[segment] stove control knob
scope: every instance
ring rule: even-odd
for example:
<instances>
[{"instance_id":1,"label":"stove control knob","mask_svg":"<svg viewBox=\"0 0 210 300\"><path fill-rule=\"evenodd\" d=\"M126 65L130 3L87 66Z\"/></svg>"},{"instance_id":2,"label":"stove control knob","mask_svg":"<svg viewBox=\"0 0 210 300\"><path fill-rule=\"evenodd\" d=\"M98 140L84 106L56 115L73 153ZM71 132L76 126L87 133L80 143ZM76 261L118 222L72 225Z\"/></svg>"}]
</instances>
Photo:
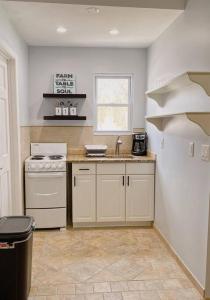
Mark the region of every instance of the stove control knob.
<instances>
[{"instance_id":1,"label":"stove control knob","mask_svg":"<svg viewBox=\"0 0 210 300\"><path fill-rule=\"evenodd\" d=\"M56 169L56 164L52 164L52 169Z\"/></svg>"},{"instance_id":2,"label":"stove control knob","mask_svg":"<svg viewBox=\"0 0 210 300\"><path fill-rule=\"evenodd\" d=\"M45 169L50 169L50 164L46 164L45 167Z\"/></svg>"},{"instance_id":3,"label":"stove control knob","mask_svg":"<svg viewBox=\"0 0 210 300\"><path fill-rule=\"evenodd\" d=\"M31 169L35 169L36 167L36 165L35 164L31 164L30 167Z\"/></svg>"},{"instance_id":4,"label":"stove control knob","mask_svg":"<svg viewBox=\"0 0 210 300\"><path fill-rule=\"evenodd\" d=\"M64 165L63 163L59 163L58 168L61 169L65 166Z\"/></svg>"}]
</instances>

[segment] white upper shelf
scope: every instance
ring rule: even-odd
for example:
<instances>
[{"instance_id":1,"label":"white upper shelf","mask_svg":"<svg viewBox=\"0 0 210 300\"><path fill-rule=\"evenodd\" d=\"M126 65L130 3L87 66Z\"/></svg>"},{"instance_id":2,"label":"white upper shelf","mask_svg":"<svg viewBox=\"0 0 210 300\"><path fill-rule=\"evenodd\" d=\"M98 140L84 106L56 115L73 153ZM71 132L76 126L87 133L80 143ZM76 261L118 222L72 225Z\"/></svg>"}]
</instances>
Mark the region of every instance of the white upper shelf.
<instances>
[{"instance_id":1,"label":"white upper shelf","mask_svg":"<svg viewBox=\"0 0 210 300\"><path fill-rule=\"evenodd\" d=\"M209 136L210 136L210 112L182 112L184 113L165 114L164 115L148 116L147 115L146 120L154 125L161 131L164 129L164 121L170 120L171 119L175 117L183 116L187 118L187 119L201 127L202 130Z\"/></svg>"},{"instance_id":2,"label":"white upper shelf","mask_svg":"<svg viewBox=\"0 0 210 300\"><path fill-rule=\"evenodd\" d=\"M168 93L173 91L193 84L197 84L201 86L205 91L208 96L210 96L210 72L187 72L185 73L180 75L174 78L169 81L164 85L158 88L151 90L147 91L146 94L149 97L157 101L162 100L161 95Z\"/></svg>"}]
</instances>

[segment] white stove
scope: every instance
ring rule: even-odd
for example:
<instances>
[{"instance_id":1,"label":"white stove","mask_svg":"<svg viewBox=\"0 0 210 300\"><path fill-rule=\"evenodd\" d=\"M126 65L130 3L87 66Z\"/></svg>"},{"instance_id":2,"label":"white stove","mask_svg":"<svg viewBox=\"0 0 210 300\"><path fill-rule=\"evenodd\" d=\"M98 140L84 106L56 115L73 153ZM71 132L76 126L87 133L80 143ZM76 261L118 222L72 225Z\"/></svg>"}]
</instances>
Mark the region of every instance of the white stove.
<instances>
[{"instance_id":1,"label":"white stove","mask_svg":"<svg viewBox=\"0 0 210 300\"><path fill-rule=\"evenodd\" d=\"M63 143L31 143L31 156L25 160L25 183L26 205L26 214L34 217L36 224L36 228L57 228L66 226L66 166L67 144Z\"/></svg>"}]
</instances>

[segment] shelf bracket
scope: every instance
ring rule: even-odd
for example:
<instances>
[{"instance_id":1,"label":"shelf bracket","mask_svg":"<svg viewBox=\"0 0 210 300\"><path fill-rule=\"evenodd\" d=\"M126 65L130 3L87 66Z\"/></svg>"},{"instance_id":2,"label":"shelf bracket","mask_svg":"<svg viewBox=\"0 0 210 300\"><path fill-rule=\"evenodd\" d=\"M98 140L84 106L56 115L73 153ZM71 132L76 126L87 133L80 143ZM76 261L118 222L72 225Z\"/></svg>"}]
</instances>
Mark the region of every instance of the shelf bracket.
<instances>
[{"instance_id":1,"label":"shelf bracket","mask_svg":"<svg viewBox=\"0 0 210 300\"><path fill-rule=\"evenodd\" d=\"M203 130L206 135L210 136L210 113L186 113L186 115L188 119L196 124Z\"/></svg>"}]
</instances>

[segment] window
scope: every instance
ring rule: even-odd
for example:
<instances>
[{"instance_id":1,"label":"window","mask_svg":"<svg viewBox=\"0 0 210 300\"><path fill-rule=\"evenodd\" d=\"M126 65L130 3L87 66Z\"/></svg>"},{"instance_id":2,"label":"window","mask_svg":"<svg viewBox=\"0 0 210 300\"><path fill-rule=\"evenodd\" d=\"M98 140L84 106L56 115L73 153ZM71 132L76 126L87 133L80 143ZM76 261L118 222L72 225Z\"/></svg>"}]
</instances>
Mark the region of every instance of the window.
<instances>
[{"instance_id":1,"label":"window","mask_svg":"<svg viewBox=\"0 0 210 300\"><path fill-rule=\"evenodd\" d=\"M102 133L105 132L127 132L131 130L131 76L127 76L119 75L115 76L109 75L97 75L95 78L95 85L96 107L96 132Z\"/></svg>"}]
</instances>

